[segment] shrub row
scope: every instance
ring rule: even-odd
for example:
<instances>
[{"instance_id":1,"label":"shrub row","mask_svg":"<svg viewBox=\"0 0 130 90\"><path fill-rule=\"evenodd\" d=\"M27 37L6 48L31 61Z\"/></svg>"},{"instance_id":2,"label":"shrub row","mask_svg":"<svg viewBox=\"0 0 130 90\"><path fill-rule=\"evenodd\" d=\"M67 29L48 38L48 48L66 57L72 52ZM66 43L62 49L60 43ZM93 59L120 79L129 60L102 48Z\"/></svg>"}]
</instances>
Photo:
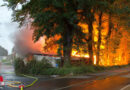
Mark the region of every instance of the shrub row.
<instances>
[{"instance_id":1,"label":"shrub row","mask_svg":"<svg viewBox=\"0 0 130 90\"><path fill-rule=\"evenodd\" d=\"M37 61L34 59L30 61L28 61L26 65L23 60L24 59L18 58L16 58L14 62L15 71L16 73L25 74L32 74L37 75L41 73L42 72L44 72L44 70L52 67L50 63L45 59L41 60L42 61Z\"/></svg>"},{"instance_id":2,"label":"shrub row","mask_svg":"<svg viewBox=\"0 0 130 90\"><path fill-rule=\"evenodd\" d=\"M106 67L101 66L85 65L85 64L78 66L62 67L63 68L53 67L52 67L50 63L49 64L48 60L43 59L42 61L38 61L34 59L30 61L25 65L22 59L18 58L15 60L15 69L16 73L26 74L39 75L71 75L69 74L73 75L82 74L91 73L104 70L119 68L126 67L127 65L122 66L118 66Z\"/></svg>"}]
</instances>

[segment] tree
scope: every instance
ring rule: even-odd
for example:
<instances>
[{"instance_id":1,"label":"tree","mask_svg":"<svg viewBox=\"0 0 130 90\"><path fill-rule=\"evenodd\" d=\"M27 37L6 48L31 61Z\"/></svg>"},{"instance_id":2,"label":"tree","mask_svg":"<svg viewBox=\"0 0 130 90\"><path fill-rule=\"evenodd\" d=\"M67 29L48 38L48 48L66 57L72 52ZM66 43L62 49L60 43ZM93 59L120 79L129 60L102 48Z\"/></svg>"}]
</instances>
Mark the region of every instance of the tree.
<instances>
[{"instance_id":1,"label":"tree","mask_svg":"<svg viewBox=\"0 0 130 90\"><path fill-rule=\"evenodd\" d=\"M87 2L85 2L87 0L81 0L84 1L84 2L80 3L82 2L78 0L70 0L72 1L64 0L32 0L28 1L24 0L10 0L6 1L9 2L8 6L13 9L14 13L14 21L16 21L20 22L21 25L25 24L26 18L27 17L31 18L33 19L32 24L35 28L34 33L34 40L37 41L41 36L46 35L48 39L49 38L53 37L56 35L61 35L61 37L58 41L58 44L63 46L63 53L64 59L66 63L70 63L71 54L73 43L77 38L74 38L74 36L78 37L78 42L79 41L81 42L82 40L85 36L81 29L81 28L78 24L80 21L80 17L78 16L84 16L77 12L79 11L77 10L82 9L84 13L86 7L79 8L82 6L85 6L85 3L87 3L89 5ZM22 9L16 10L18 3L21 3ZM91 40L91 34L90 36L90 42ZM92 23L90 23L91 25L92 27ZM90 29L92 28L91 26ZM90 8L89 10L91 10ZM92 31L91 29L90 31Z\"/></svg>"},{"instance_id":2,"label":"tree","mask_svg":"<svg viewBox=\"0 0 130 90\"><path fill-rule=\"evenodd\" d=\"M8 51L2 47L0 45L0 56L7 56L8 55Z\"/></svg>"},{"instance_id":3,"label":"tree","mask_svg":"<svg viewBox=\"0 0 130 90\"><path fill-rule=\"evenodd\" d=\"M101 40L101 36L102 24L102 17L103 13L104 12L100 11L99 16L99 21L98 34L98 38L97 51L97 64L99 64L100 56L100 52Z\"/></svg>"},{"instance_id":4,"label":"tree","mask_svg":"<svg viewBox=\"0 0 130 90\"><path fill-rule=\"evenodd\" d=\"M108 33L106 37L107 43L106 41L107 52L109 49L109 43L111 38L111 34L113 32L111 31L118 30L118 26L120 26L120 25L124 28L125 26L128 30L129 28L129 14L130 16L129 12L130 14L130 9L129 8L130 4L129 0L108 0L109 5L108 12L108 17L109 15L108 20L108 25L109 23L108 28ZM109 53L107 53L107 57L109 57ZM117 25L117 28L114 27ZM115 22L114 20L115 18Z\"/></svg>"},{"instance_id":5,"label":"tree","mask_svg":"<svg viewBox=\"0 0 130 90\"><path fill-rule=\"evenodd\" d=\"M128 18L129 12L129 2L125 0L99 0L95 3L97 3L96 10L98 12L96 12L98 15L98 35L97 50L97 64L99 64L100 56L100 51L101 39L102 35L101 34L101 30L103 29L102 25L104 21L102 20L103 14L104 12L104 14L108 14L108 21L107 19L108 25L108 32L106 36L106 45L107 53L106 51L107 57L109 53L108 50L109 48L110 50L109 45L109 44L111 37L110 37L112 32L115 31L115 27L116 25L120 25L123 26L123 27L125 26L121 25L122 23L126 26L125 27L127 26L127 30L129 28L128 26L129 20L129 16ZM114 21L115 18L117 22Z\"/></svg>"},{"instance_id":6,"label":"tree","mask_svg":"<svg viewBox=\"0 0 130 90\"><path fill-rule=\"evenodd\" d=\"M103 27L102 28L103 21L102 17L103 19L103 13L107 13L106 12L108 8L108 2L103 0L98 0L97 3L96 7L97 11L96 9L98 16L98 29L97 27L98 31L98 36L97 49L97 59L96 63L98 66L100 59L100 53L101 39L102 35L101 34Z\"/></svg>"},{"instance_id":7,"label":"tree","mask_svg":"<svg viewBox=\"0 0 130 90\"><path fill-rule=\"evenodd\" d=\"M128 0L116 0L116 3L114 5L114 15L115 13L114 17L116 17L118 25L120 25L124 27L126 29L127 29L128 32L130 32L130 1Z\"/></svg>"},{"instance_id":8,"label":"tree","mask_svg":"<svg viewBox=\"0 0 130 90\"><path fill-rule=\"evenodd\" d=\"M33 35L34 41L38 41L40 37L44 35L47 36L47 40L48 39L52 38L58 35L62 37L57 40L56 41L59 46L58 53L59 51L60 55L64 57L64 59L65 63L69 63L70 65L71 54L73 46L78 46L82 43L88 43L88 50L90 58L89 63L92 64L93 60L93 52L94 54L93 47L94 47L93 42L93 24L95 21L95 14L99 13L98 14L99 18L98 19L98 35L97 54L97 63L99 62L100 58L100 52L101 40L102 34L101 36L102 26L102 22L103 24L102 18L104 13L107 13L109 17L107 22L109 23L108 29L108 33L106 36L107 43L106 44L108 50L108 46L109 44L110 38L114 25L112 18L115 16L119 18L122 22L124 24L129 24L129 17L124 16L124 12L125 14L129 14L129 5L127 0L69 0L71 1L65 0L4 0L8 2L8 7L12 9L13 9L13 16L14 21L18 21L22 27L26 23L27 19L30 19L33 27L35 28ZM88 32L88 37L86 37L85 33L82 31L80 26L78 24L80 23L85 23L88 25L88 29L89 33ZM17 9L17 8L20 3L22 7ZM120 7L114 7L116 3ZM124 5L122 3L122 2L126 4ZM126 5L128 6L126 7L124 6ZM121 14L122 10L123 14Z\"/></svg>"},{"instance_id":9,"label":"tree","mask_svg":"<svg viewBox=\"0 0 130 90\"><path fill-rule=\"evenodd\" d=\"M89 30L88 38L86 40L88 43L88 47L89 57L90 55L89 60L89 64L93 64L93 24L95 20L94 13L95 15L95 10L96 0L83 0L81 1L79 7L80 5L81 13L80 11L81 15L81 20L80 18L81 22L82 22L86 23L88 26L88 32Z\"/></svg>"}]
</instances>

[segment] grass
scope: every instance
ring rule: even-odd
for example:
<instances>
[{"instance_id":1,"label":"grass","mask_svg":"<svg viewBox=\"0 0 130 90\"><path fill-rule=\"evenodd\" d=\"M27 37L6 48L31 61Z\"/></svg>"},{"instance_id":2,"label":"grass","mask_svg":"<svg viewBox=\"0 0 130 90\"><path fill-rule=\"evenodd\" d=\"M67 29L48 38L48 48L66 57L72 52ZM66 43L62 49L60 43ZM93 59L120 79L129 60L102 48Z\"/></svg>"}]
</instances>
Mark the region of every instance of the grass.
<instances>
[{"instance_id":1,"label":"grass","mask_svg":"<svg viewBox=\"0 0 130 90\"><path fill-rule=\"evenodd\" d=\"M11 61L9 60L4 59L2 60L1 61L1 62L7 65L12 65Z\"/></svg>"},{"instance_id":2,"label":"grass","mask_svg":"<svg viewBox=\"0 0 130 90\"><path fill-rule=\"evenodd\" d=\"M59 68L51 68L47 69L40 74L42 75L78 75L90 73L95 73L101 71L109 70L122 68L130 66L130 65L116 66L107 67L99 66L87 65L85 66L81 66L75 67L77 66L72 66L68 68L67 67Z\"/></svg>"},{"instance_id":3,"label":"grass","mask_svg":"<svg viewBox=\"0 0 130 90\"><path fill-rule=\"evenodd\" d=\"M85 66L77 67L71 66L73 67L66 68L68 67L58 68L51 68L47 69L40 74L45 75L72 75L81 74L89 72L95 72L94 67L93 66L89 66L83 67Z\"/></svg>"}]
</instances>

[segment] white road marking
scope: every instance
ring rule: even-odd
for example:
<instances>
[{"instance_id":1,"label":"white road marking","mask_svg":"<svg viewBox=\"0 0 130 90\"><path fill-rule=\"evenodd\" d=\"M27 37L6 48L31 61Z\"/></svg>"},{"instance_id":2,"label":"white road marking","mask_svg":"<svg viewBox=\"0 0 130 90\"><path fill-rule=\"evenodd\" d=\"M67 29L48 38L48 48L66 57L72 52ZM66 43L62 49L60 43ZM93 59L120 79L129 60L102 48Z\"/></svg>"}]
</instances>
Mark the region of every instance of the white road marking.
<instances>
[{"instance_id":1,"label":"white road marking","mask_svg":"<svg viewBox=\"0 0 130 90\"><path fill-rule=\"evenodd\" d=\"M122 75L121 77L130 78L130 74L126 75Z\"/></svg>"},{"instance_id":2,"label":"white road marking","mask_svg":"<svg viewBox=\"0 0 130 90\"><path fill-rule=\"evenodd\" d=\"M119 90L124 90L128 88L130 88L130 84L128 85L127 85L124 87Z\"/></svg>"}]
</instances>

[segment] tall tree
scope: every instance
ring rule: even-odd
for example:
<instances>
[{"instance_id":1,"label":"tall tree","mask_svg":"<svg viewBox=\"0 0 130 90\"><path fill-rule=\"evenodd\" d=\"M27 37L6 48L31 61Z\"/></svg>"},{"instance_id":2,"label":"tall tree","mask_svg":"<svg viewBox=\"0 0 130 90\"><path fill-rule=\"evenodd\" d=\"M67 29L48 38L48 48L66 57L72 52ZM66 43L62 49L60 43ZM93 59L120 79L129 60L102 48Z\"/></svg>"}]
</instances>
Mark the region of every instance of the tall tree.
<instances>
[{"instance_id":1,"label":"tall tree","mask_svg":"<svg viewBox=\"0 0 130 90\"><path fill-rule=\"evenodd\" d=\"M33 19L32 24L35 28L34 33L34 40L37 41L41 36L46 35L47 37L48 38L53 37L56 35L61 35L61 37L58 41L58 44L63 46L63 54L65 62L66 63L70 63L70 61L72 49L73 42L76 40L81 41L85 36L81 29L81 28L78 24L81 20L80 16L83 17L88 16L86 17L90 17L86 19L89 21L89 29L90 33L89 38L89 45L90 55L92 58L92 34L93 13L91 13L91 9L92 7L91 3L94 3L94 0L91 1L87 0L82 0L82 2L78 0L70 0L72 1L64 0L29 0L31 1L25 0L7 0L7 2L9 2L8 6L13 9L14 13L14 20L20 22L21 25L25 24L25 22L27 18L28 17ZM21 3L22 9L20 9L16 10L16 6L17 7L19 3ZM84 14L85 12L85 15L77 11L82 10ZM87 15L87 12L92 15ZM78 37L75 39L74 36ZM85 9L88 8L90 9ZM87 8L86 6L87 4Z\"/></svg>"},{"instance_id":2,"label":"tall tree","mask_svg":"<svg viewBox=\"0 0 130 90\"><path fill-rule=\"evenodd\" d=\"M101 34L103 27L102 28L103 20L103 13L105 13L107 11L108 7L108 2L104 0L98 0L96 6L97 16L98 14L98 21L97 19L98 23L98 29L97 27L98 31L98 36L97 49L97 60L96 64L98 65L100 60L100 53L101 39L102 35Z\"/></svg>"},{"instance_id":3,"label":"tall tree","mask_svg":"<svg viewBox=\"0 0 130 90\"><path fill-rule=\"evenodd\" d=\"M89 35L88 33L88 38L86 40L88 43L88 47L89 57L90 55L89 60L89 64L93 64L93 24L95 20L94 13L95 15L95 10L96 0L82 0L82 2L80 2L81 14L82 18L81 16L81 22L87 23L88 27Z\"/></svg>"},{"instance_id":4,"label":"tall tree","mask_svg":"<svg viewBox=\"0 0 130 90\"><path fill-rule=\"evenodd\" d=\"M98 20L99 20L98 35L98 39L97 50L97 64L99 64L100 56L100 52L101 40L101 36L102 24L102 19L103 13L104 12L100 11Z\"/></svg>"}]
</instances>

